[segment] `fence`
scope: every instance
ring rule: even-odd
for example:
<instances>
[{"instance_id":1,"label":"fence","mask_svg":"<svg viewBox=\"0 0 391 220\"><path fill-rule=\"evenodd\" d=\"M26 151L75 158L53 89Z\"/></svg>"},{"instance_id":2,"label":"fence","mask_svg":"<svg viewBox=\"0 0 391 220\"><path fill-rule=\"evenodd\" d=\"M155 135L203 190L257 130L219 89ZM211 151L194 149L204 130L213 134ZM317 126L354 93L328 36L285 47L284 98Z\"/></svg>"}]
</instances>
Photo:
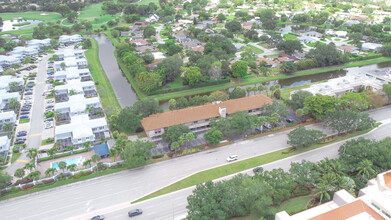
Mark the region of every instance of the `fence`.
<instances>
[{"instance_id":1,"label":"fence","mask_svg":"<svg viewBox=\"0 0 391 220\"><path fill-rule=\"evenodd\" d=\"M91 171L89 172L94 172L94 171L97 167L97 165L85 169L74 171L69 171L57 174L53 176L46 178L37 180L33 180L33 182L26 183L17 185L16 187L22 189L23 189L24 186L32 184L35 186L35 185L44 183L49 180L53 180L55 181L57 180L59 176L73 176L79 173L84 172ZM124 161L122 159L121 161L109 163L102 163L104 167L110 168L110 167L123 164ZM12 187L7 187L0 191L8 191L12 189Z\"/></svg>"}]
</instances>

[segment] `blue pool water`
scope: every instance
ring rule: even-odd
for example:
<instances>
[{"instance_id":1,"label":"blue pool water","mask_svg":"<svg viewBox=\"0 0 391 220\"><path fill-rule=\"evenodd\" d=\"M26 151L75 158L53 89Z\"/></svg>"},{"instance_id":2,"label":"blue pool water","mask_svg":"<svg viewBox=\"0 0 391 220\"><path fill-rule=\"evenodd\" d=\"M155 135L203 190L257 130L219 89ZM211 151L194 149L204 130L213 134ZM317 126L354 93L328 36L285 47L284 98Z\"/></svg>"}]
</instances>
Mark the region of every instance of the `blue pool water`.
<instances>
[{"instance_id":1,"label":"blue pool water","mask_svg":"<svg viewBox=\"0 0 391 220\"><path fill-rule=\"evenodd\" d=\"M76 164L78 166L82 165L83 159L82 157L75 157L77 158L73 158L63 161L66 162L67 166L74 164ZM58 165L60 161L59 162L55 162L51 164L52 168L54 168L58 170L59 170L59 169Z\"/></svg>"}]
</instances>

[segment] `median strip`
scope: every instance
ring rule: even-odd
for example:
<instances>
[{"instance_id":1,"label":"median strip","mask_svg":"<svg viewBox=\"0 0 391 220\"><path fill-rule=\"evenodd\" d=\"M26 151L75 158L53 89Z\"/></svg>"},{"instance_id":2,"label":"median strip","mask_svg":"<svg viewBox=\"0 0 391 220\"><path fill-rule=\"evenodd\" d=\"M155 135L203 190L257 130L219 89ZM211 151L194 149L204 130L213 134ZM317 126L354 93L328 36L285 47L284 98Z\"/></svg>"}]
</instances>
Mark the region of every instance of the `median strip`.
<instances>
[{"instance_id":1,"label":"median strip","mask_svg":"<svg viewBox=\"0 0 391 220\"><path fill-rule=\"evenodd\" d=\"M181 180L161 189L154 192L135 201L131 202L133 204L169 193L186 188L209 181L233 174L258 166L273 162L279 160L295 155L312 150L334 143L354 137L367 133L380 125L382 123L377 123L373 128L343 136L338 137L330 141L314 145L310 147L290 152L291 148L287 148L240 161L230 164L224 165L211 169L199 172Z\"/></svg>"}]
</instances>

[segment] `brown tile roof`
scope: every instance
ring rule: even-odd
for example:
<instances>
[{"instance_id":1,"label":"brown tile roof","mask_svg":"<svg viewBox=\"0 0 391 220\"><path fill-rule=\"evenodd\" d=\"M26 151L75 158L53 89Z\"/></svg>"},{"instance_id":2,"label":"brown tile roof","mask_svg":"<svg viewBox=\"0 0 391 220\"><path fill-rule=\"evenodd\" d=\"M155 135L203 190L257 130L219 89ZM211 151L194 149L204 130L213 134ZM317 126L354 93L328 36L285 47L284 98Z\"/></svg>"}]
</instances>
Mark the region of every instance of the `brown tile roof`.
<instances>
[{"instance_id":1,"label":"brown tile roof","mask_svg":"<svg viewBox=\"0 0 391 220\"><path fill-rule=\"evenodd\" d=\"M385 220L385 218L384 218L364 202L361 200L357 200L353 202L342 206L330 211L315 217L308 219L311 220L344 220L359 214L365 212L372 216L375 220Z\"/></svg>"},{"instance_id":2,"label":"brown tile roof","mask_svg":"<svg viewBox=\"0 0 391 220\"><path fill-rule=\"evenodd\" d=\"M141 120L141 123L145 131L148 131L160 128L163 128L175 125L183 124L195 121L206 119L214 118L220 116L219 111L219 107L226 108L227 114L232 114L236 112L242 111L246 111L259 108L266 104L272 104L272 99L262 94L241 98L229 100L218 104L209 104L198 106L156 114L150 116Z\"/></svg>"},{"instance_id":3,"label":"brown tile roof","mask_svg":"<svg viewBox=\"0 0 391 220\"><path fill-rule=\"evenodd\" d=\"M391 188L391 172L384 174L383 176L385 184L390 190Z\"/></svg>"},{"instance_id":4,"label":"brown tile roof","mask_svg":"<svg viewBox=\"0 0 391 220\"><path fill-rule=\"evenodd\" d=\"M358 48L353 45L348 45L346 46L342 46L338 48L338 49L342 50L346 52L352 52L354 50L358 50Z\"/></svg>"}]
</instances>

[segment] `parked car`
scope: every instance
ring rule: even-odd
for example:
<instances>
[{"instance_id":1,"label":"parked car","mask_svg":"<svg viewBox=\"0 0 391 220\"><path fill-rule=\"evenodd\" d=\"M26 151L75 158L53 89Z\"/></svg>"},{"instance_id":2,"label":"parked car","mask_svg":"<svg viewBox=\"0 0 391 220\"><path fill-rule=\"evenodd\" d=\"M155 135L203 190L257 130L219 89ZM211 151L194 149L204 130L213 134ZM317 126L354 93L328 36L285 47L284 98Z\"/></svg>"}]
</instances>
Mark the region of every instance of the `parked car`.
<instances>
[{"instance_id":1,"label":"parked car","mask_svg":"<svg viewBox=\"0 0 391 220\"><path fill-rule=\"evenodd\" d=\"M32 92L27 92L23 95L32 95Z\"/></svg>"},{"instance_id":2,"label":"parked car","mask_svg":"<svg viewBox=\"0 0 391 220\"><path fill-rule=\"evenodd\" d=\"M31 108L22 108L21 111L30 111Z\"/></svg>"},{"instance_id":3,"label":"parked car","mask_svg":"<svg viewBox=\"0 0 391 220\"><path fill-rule=\"evenodd\" d=\"M51 71L46 74L50 75L53 75L55 73Z\"/></svg>"},{"instance_id":4,"label":"parked car","mask_svg":"<svg viewBox=\"0 0 391 220\"><path fill-rule=\"evenodd\" d=\"M54 103L54 100L49 100L48 99L47 104Z\"/></svg>"},{"instance_id":5,"label":"parked car","mask_svg":"<svg viewBox=\"0 0 391 220\"><path fill-rule=\"evenodd\" d=\"M16 136L18 137L22 137L27 135L27 132L18 132Z\"/></svg>"},{"instance_id":6,"label":"parked car","mask_svg":"<svg viewBox=\"0 0 391 220\"><path fill-rule=\"evenodd\" d=\"M48 118L43 121L45 122L49 122L53 121L53 118Z\"/></svg>"},{"instance_id":7,"label":"parked car","mask_svg":"<svg viewBox=\"0 0 391 220\"><path fill-rule=\"evenodd\" d=\"M99 215L92 217L91 220L104 220L104 216L102 215Z\"/></svg>"},{"instance_id":8,"label":"parked car","mask_svg":"<svg viewBox=\"0 0 391 220\"><path fill-rule=\"evenodd\" d=\"M33 98L29 97L24 97L24 100L31 100Z\"/></svg>"},{"instance_id":9,"label":"parked car","mask_svg":"<svg viewBox=\"0 0 391 220\"><path fill-rule=\"evenodd\" d=\"M228 161L226 162L231 162L237 160L238 158L238 156L236 155L230 155L226 160Z\"/></svg>"},{"instance_id":10,"label":"parked car","mask_svg":"<svg viewBox=\"0 0 391 220\"><path fill-rule=\"evenodd\" d=\"M128 216L131 217L137 216L142 214L144 212L140 209L135 209L133 210L132 210L128 212Z\"/></svg>"},{"instance_id":11,"label":"parked car","mask_svg":"<svg viewBox=\"0 0 391 220\"><path fill-rule=\"evenodd\" d=\"M45 129L49 129L54 127L53 126L52 124L45 124Z\"/></svg>"},{"instance_id":12,"label":"parked car","mask_svg":"<svg viewBox=\"0 0 391 220\"><path fill-rule=\"evenodd\" d=\"M267 123L262 126L266 129L270 129L273 127L268 123Z\"/></svg>"},{"instance_id":13,"label":"parked car","mask_svg":"<svg viewBox=\"0 0 391 220\"><path fill-rule=\"evenodd\" d=\"M54 108L54 105L49 105L47 106L45 107L47 108Z\"/></svg>"},{"instance_id":14,"label":"parked car","mask_svg":"<svg viewBox=\"0 0 391 220\"><path fill-rule=\"evenodd\" d=\"M289 123L293 123L293 120L288 118L287 120L286 118L286 122Z\"/></svg>"},{"instance_id":15,"label":"parked car","mask_svg":"<svg viewBox=\"0 0 391 220\"><path fill-rule=\"evenodd\" d=\"M14 144L16 145L17 144L23 144L26 142L22 140L15 140Z\"/></svg>"},{"instance_id":16,"label":"parked car","mask_svg":"<svg viewBox=\"0 0 391 220\"><path fill-rule=\"evenodd\" d=\"M29 79L30 81L35 80L35 77L30 77Z\"/></svg>"},{"instance_id":17,"label":"parked car","mask_svg":"<svg viewBox=\"0 0 391 220\"><path fill-rule=\"evenodd\" d=\"M255 173L262 171L263 171L263 167L255 167L253 170L254 174Z\"/></svg>"},{"instance_id":18,"label":"parked car","mask_svg":"<svg viewBox=\"0 0 391 220\"><path fill-rule=\"evenodd\" d=\"M24 115L20 116L20 119L28 119L30 117L27 115Z\"/></svg>"},{"instance_id":19,"label":"parked car","mask_svg":"<svg viewBox=\"0 0 391 220\"><path fill-rule=\"evenodd\" d=\"M19 114L23 115L27 115L31 113L28 111L24 111Z\"/></svg>"},{"instance_id":20,"label":"parked car","mask_svg":"<svg viewBox=\"0 0 391 220\"><path fill-rule=\"evenodd\" d=\"M26 141L26 138L17 138L14 140L19 141Z\"/></svg>"}]
</instances>

